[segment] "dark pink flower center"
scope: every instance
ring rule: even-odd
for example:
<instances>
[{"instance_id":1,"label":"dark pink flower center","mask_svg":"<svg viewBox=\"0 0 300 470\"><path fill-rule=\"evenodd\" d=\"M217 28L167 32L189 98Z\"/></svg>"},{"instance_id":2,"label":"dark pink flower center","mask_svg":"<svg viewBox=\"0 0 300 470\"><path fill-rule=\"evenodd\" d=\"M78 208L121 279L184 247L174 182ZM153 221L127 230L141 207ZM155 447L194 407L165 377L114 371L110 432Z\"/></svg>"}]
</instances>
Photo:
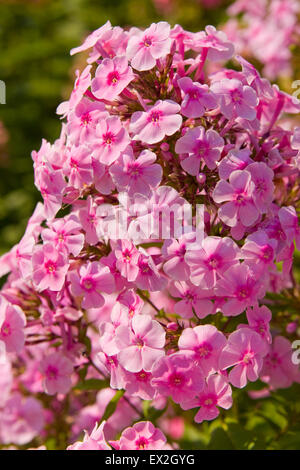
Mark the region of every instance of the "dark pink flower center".
<instances>
[{"instance_id":1,"label":"dark pink flower center","mask_svg":"<svg viewBox=\"0 0 300 470\"><path fill-rule=\"evenodd\" d=\"M45 268L48 274L55 274L56 270L56 264L55 262L51 260L47 260L44 266L45 266Z\"/></svg>"},{"instance_id":2,"label":"dark pink flower center","mask_svg":"<svg viewBox=\"0 0 300 470\"><path fill-rule=\"evenodd\" d=\"M144 41L143 39L143 43L144 47L148 47L147 48L151 46L152 44L152 38L148 36L145 36Z\"/></svg>"},{"instance_id":3,"label":"dark pink flower center","mask_svg":"<svg viewBox=\"0 0 300 470\"><path fill-rule=\"evenodd\" d=\"M243 352L242 361L244 364L245 365L247 365L251 363L253 358L254 358L254 353L251 351L246 351L244 354Z\"/></svg>"},{"instance_id":4,"label":"dark pink flower center","mask_svg":"<svg viewBox=\"0 0 300 470\"><path fill-rule=\"evenodd\" d=\"M273 258L273 253L274 255L273 248L268 245L264 245L262 248L262 252L261 259L264 261L271 261Z\"/></svg>"},{"instance_id":5,"label":"dark pink flower center","mask_svg":"<svg viewBox=\"0 0 300 470\"><path fill-rule=\"evenodd\" d=\"M143 450L147 448L149 443L149 442L145 437L141 436L135 442L137 451L138 450Z\"/></svg>"},{"instance_id":6,"label":"dark pink flower center","mask_svg":"<svg viewBox=\"0 0 300 470\"><path fill-rule=\"evenodd\" d=\"M114 134L110 133L112 132L108 132L102 136L103 140L103 141L105 145L110 145L114 143L114 138L115 138Z\"/></svg>"},{"instance_id":7,"label":"dark pink flower center","mask_svg":"<svg viewBox=\"0 0 300 470\"><path fill-rule=\"evenodd\" d=\"M248 286L244 286L240 287L236 294L238 299L240 300L244 300L249 297L250 297L251 291Z\"/></svg>"},{"instance_id":8,"label":"dark pink flower center","mask_svg":"<svg viewBox=\"0 0 300 470\"><path fill-rule=\"evenodd\" d=\"M84 278L83 278L80 283L81 287L85 290L88 291L92 291L95 287L95 282L93 278L89 276Z\"/></svg>"},{"instance_id":9,"label":"dark pink flower center","mask_svg":"<svg viewBox=\"0 0 300 470\"><path fill-rule=\"evenodd\" d=\"M169 377L169 384L174 387L179 387L183 386L186 381L184 375L179 373L180 372L173 372Z\"/></svg>"},{"instance_id":10,"label":"dark pink flower center","mask_svg":"<svg viewBox=\"0 0 300 470\"><path fill-rule=\"evenodd\" d=\"M208 267L212 269L216 269L220 266L221 262L220 258L216 255L212 255L207 261L207 263Z\"/></svg>"},{"instance_id":11,"label":"dark pink flower center","mask_svg":"<svg viewBox=\"0 0 300 470\"><path fill-rule=\"evenodd\" d=\"M110 72L107 78L107 84L109 85L116 86L118 82L120 79L120 74L116 71Z\"/></svg>"},{"instance_id":12,"label":"dark pink flower center","mask_svg":"<svg viewBox=\"0 0 300 470\"><path fill-rule=\"evenodd\" d=\"M89 125L92 120L90 115L87 111L87 113L85 113L81 116L80 121L81 119L81 124L82 126L86 126Z\"/></svg>"},{"instance_id":13,"label":"dark pink flower center","mask_svg":"<svg viewBox=\"0 0 300 470\"><path fill-rule=\"evenodd\" d=\"M149 117L148 116L148 121L152 122L153 123L158 123L160 120L162 116L162 112L160 111L151 111Z\"/></svg>"},{"instance_id":14,"label":"dark pink flower center","mask_svg":"<svg viewBox=\"0 0 300 470\"><path fill-rule=\"evenodd\" d=\"M207 359L211 354L212 349L211 345L205 342L195 348L195 351L198 357Z\"/></svg>"},{"instance_id":15,"label":"dark pink flower center","mask_svg":"<svg viewBox=\"0 0 300 470\"><path fill-rule=\"evenodd\" d=\"M54 365L50 365L47 367L46 374L47 379L52 380L56 380L58 376L58 371L57 367L53 366Z\"/></svg>"},{"instance_id":16,"label":"dark pink flower center","mask_svg":"<svg viewBox=\"0 0 300 470\"><path fill-rule=\"evenodd\" d=\"M211 407L212 407L216 406L217 402L217 396L214 394L207 394L201 398L200 402L200 406Z\"/></svg>"},{"instance_id":17,"label":"dark pink flower center","mask_svg":"<svg viewBox=\"0 0 300 470\"><path fill-rule=\"evenodd\" d=\"M4 322L1 328L1 333L2 337L7 337L11 335L11 327L9 323L8 322Z\"/></svg>"},{"instance_id":18,"label":"dark pink flower center","mask_svg":"<svg viewBox=\"0 0 300 470\"><path fill-rule=\"evenodd\" d=\"M151 373L148 373L143 370L141 370L141 371L135 374L135 376L138 382L147 382L149 380L150 374Z\"/></svg>"}]
</instances>

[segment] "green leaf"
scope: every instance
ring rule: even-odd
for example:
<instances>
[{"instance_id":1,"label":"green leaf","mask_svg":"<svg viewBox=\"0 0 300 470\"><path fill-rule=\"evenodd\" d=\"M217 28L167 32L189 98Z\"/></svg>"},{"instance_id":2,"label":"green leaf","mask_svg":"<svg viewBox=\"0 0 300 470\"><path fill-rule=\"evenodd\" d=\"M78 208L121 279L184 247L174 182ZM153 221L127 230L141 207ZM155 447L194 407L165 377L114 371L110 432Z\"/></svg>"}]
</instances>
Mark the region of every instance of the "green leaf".
<instances>
[{"instance_id":1,"label":"green leaf","mask_svg":"<svg viewBox=\"0 0 300 470\"><path fill-rule=\"evenodd\" d=\"M109 419L109 418L114 412L115 411L119 401L121 399L125 392L125 390L118 390L107 406L104 414L102 418L102 421L105 421Z\"/></svg>"},{"instance_id":2,"label":"green leaf","mask_svg":"<svg viewBox=\"0 0 300 470\"><path fill-rule=\"evenodd\" d=\"M97 379L91 378L93 379L88 379L78 383L74 388L78 390L82 390L86 391L91 390L100 390L109 386L109 382L107 380L103 380Z\"/></svg>"}]
</instances>

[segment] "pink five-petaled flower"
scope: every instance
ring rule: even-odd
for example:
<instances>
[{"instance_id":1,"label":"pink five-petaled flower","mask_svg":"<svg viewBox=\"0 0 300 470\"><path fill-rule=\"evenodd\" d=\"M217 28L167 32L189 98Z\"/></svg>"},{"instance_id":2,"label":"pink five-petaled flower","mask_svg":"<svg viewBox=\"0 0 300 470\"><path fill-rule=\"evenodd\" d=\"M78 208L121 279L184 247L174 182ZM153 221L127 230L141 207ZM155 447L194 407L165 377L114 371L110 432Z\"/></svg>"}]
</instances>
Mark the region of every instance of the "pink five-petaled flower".
<instances>
[{"instance_id":1,"label":"pink five-petaled flower","mask_svg":"<svg viewBox=\"0 0 300 470\"><path fill-rule=\"evenodd\" d=\"M164 355L165 332L162 326L148 315L135 315L132 319L131 330L128 326L120 325L116 330L116 342L120 351L117 356L120 363L124 368L130 372L138 372L143 369L148 372L150 372L155 361Z\"/></svg>"},{"instance_id":2,"label":"pink five-petaled flower","mask_svg":"<svg viewBox=\"0 0 300 470\"><path fill-rule=\"evenodd\" d=\"M130 140L127 132L123 126L120 120L117 116L112 116L101 121L97 124L95 133L93 137L93 157L97 159L102 163L108 165L114 162L126 148L130 142Z\"/></svg>"},{"instance_id":3,"label":"pink five-petaled flower","mask_svg":"<svg viewBox=\"0 0 300 470\"><path fill-rule=\"evenodd\" d=\"M96 261L80 266L79 273L75 271L70 272L71 290L72 294L76 297L82 297L82 301L81 304L82 308L92 308L101 307L104 303L104 298L102 294L104 292L110 294L115 290L115 284L113 276L110 272L109 268Z\"/></svg>"},{"instance_id":4,"label":"pink five-petaled flower","mask_svg":"<svg viewBox=\"0 0 300 470\"><path fill-rule=\"evenodd\" d=\"M133 140L140 140L145 143L152 144L160 142L166 135L170 136L180 129L182 122L182 118L180 114L180 105L171 100L159 100L152 106L148 108L145 112L139 111L133 113L129 128L134 135Z\"/></svg>"},{"instance_id":5,"label":"pink five-petaled flower","mask_svg":"<svg viewBox=\"0 0 300 470\"><path fill-rule=\"evenodd\" d=\"M41 291L48 289L54 291L60 291L62 288L65 281L65 277L69 267L69 263L65 250L59 251L50 243L47 243L43 245L38 245L34 248L32 258L32 277L36 290Z\"/></svg>"},{"instance_id":6,"label":"pink five-petaled flower","mask_svg":"<svg viewBox=\"0 0 300 470\"><path fill-rule=\"evenodd\" d=\"M25 334L26 318L23 311L19 306L10 304L1 297L0 312L0 342L3 341L7 352L14 352L19 353L23 349L25 342Z\"/></svg>"},{"instance_id":7,"label":"pink five-petaled flower","mask_svg":"<svg viewBox=\"0 0 300 470\"><path fill-rule=\"evenodd\" d=\"M200 126L192 129L188 129L184 136L178 139L175 146L175 151L179 154L187 154L187 156L181 160L181 166L186 172L194 176L198 175L201 167L202 167L204 162L209 169L213 169L216 167L216 163L220 158L224 143L223 138L215 131L211 129L205 131L204 127Z\"/></svg>"},{"instance_id":8,"label":"pink five-petaled flower","mask_svg":"<svg viewBox=\"0 0 300 470\"><path fill-rule=\"evenodd\" d=\"M214 82L211 86L211 90L216 96L218 100L222 114L229 120L240 117L252 121L256 118L256 112L255 108L258 103L257 95L254 89L247 85L245 86L238 79L223 79L223 80Z\"/></svg>"},{"instance_id":9,"label":"pink five-petaled flower","mask_svg":"<svg viewBox=\"0 0 300 470\"><path fill-rule=\"evenodd\" d=\"M118 244L115 250L115 255L117 260L116 263L116 267L120 272L122 276L126 278L130 282L134 281L139 273L138 260L141 254L132 242L128 240L122 239L124 240L118 240Z\"/></svg>"},{"instance_id":10,"label":"pink five-petaled flower","mask_svg":"<svg viewBox=\"0 0 300 470\"><path fill-rule=\"evenodd\" d=\"M188 77L183 77L178 80L178 84L181 90L182 90L183 98L181 105L181 110L183 115L187 117L192 118L200 117L204 114L206 109L210 110L217 107L217 102L213 94L209 88L206 84L202 85L198 82L194 82Z\"/></svg>"},{"instance_id":11,"label":"pink five-petaled flower","mask_svg":"<svg viewBox=\"0 0 300 470\"><path fill-rule=\"evenodd\" d=\"M252 180L255 185L255 189L253 193L253 200L257 208L261 213L266 213L273 199L274 195L274 186L273 182L274 172L265 163L261 162L255 162L247 166L247 171L249 171L251 175Z\"/></svg>"},{"instance_id":12,"label":"pink five-petaled flower","mask_svg":"<svg viewBox=\"0 0 300 470\"><path fill-rule=\"evenodd\" d=\"M119 441L115 442L111 442L112 445L117 444L118 450L159 450L163 449L166 443L166 439L163 433L150 422L148 421L141 421L128 428L124 430L121 436Z\"/></svg>"},{"instance_id":13,"label":"pink five-petaled flower","mask_svg":"<svg viewBox=\"0 0 300 470\"><path fill-rule=\"evenodd\" d=\"M270 331L270 322L272 318L272 314L270 310L264 305L260 307L257 304L253 307L247 309L246 314L248 322L250 328L258 333L265 340L269 343L273 342L272 341L272 337Z\"/></svg>"},{"instance_id":14,"label":"pink five-petaled flower","mask_svg":"<svg viewBox=\"0 0 300 470\"><path fill-rule=\"evenodd\" d=\"M72 361L65 356L59 352L54 352L43 358L40 364L40 370L43 376L43 383L46 394L53 395L59 393L66 394L70 389L72 384L71 381L71 375L73 371L73 366Z\"/></svg>"},{"instance_id":15,"label":"pink five-petaled flower","mask_svg":"<svg viewBox=\"0 0 300 470\"><path fill-rule=\"evenodd\" d=\"M92 81L91 86L92 93L99 99L114 100L127 86L134 78L134 75L130 66L128 66L128 62L125 56L120 57L106 58L103 60L96 70L95 77Z\"/></svg>"},{"instance_id":16,"label":"pink five-petaled flower","mask_svg":"<svg viewBox=\"0 0 300 470\"><path fill-rule=\"evenodd\" d=\"M127 191L129 196L133 196L136 194L142 194L146 196L149 196L151 192L151 188L155 188L160 183L162 176L162 168L159 164L155 164L156 156L153 152L146 150L142 151L137 159L134 158L131 147L128 147L118 160L114 163L110 169L111 174L118 190L119 191Z\"/></svg>"},{"instance_id":17,"label":"pink five-petaled flower","mask_svg":"<svg viewBox=\"0 0 300 470\"><path fill-rule=\"evenodd\" d=\"M196 423L201 423L205 420L209 421L214 419L219 415L219 411L217 407L228 409L232 406L232 391L230 386L223 376L218 374L214 374L209 376L203 390L196 394L196 397L181 404L182 409L186 410L200 407L194 419Z\"/></svg>"},{"instance_id":18,"label":"pink five-petaled flower","mask_svg":"<svg viewBox=\"0 0 300 470\"><path fill-rule=\"evenodd\" d=\"M210 289L215 286L216 282L229 267L238 263L239 255L240 252L238 247L231 238L227 237L222 238L213 236L208 236L203 240L201 248L198 250L191 250L186 253L185 260L189 266L191 271L190 279L193 284Z\"/></svg>"},{"instance_id":19,"label":"pink five-petaled flower","mask_svg":"<svg viewBox=\"0 0 300 470\"><path fill-rule=\"evenodd\" d=\"M207 289L203 289L194 285L189 281L177 281L171 284L169 289L170 293L174 297L182 299L175 304L174 311L183 318L189 318L193 317L194 312L198 318L204 318L208 315L213 313L214 309L213 304L211 301L211 297L213 296L213 292Z\"/></svg>"},{"instance_id":20,"label":"pink five-petaled flower","mask_svg":"<svg viewBox=\"0 0 300 470\"><path fill-rule=\"evenodd\" d=\"M67 447L67 450L111 450L110 446L106 443L104 434L103 430L106 423L104 420L101 424L96 423L90 435L85 431L85 433L83 441L78 441L71 445Z\"/></svg>"},{"instance_id":21,"label":"pink five-petaled flower","mask_svg":"<svg viewBox=\"0 0 300 470\"><path fill-rule=\"evenodd\" d=\"M221 179L217 184L213 192L213 199L218 204L225 202L225 204L220 207L218 214L221 220L228 226L235 227L239 221L244 226L248 227L254 224L259 219L259 211L253 201L253 193L255 189L255 185L251 178L251 174L246 170L237 170L230 173L229 182Z\"/></svg>"},{"instance_id":22,"label":"pink five-petaled flower","mask_svg":"<svg viewBox=\"0 0 300 470\"><path fill-rule=\"evenodd\" d=\"M226 344L226 337L212 325L201 325L194 328L188 328L184 329L179 339L178 344L181 351L186 352L192 352L192 359L198 364L199 364L205 376L207 376L219 370L219 364L218 364L220 353Z\"/></svg>"},{"instance_id":23,"label":"pink five-petaled flower","mask_svg":"<svg viewBox=\"0 0 300 470\"><path fill-rule=\"evenodd\" d=\"M136 31L130 38L128 42L126 53L127 58L131 61L131 65L135 70L143 71L152 69L155 65L157 60L167 55L170 51L171 42L170 35L170 25L166 22L163 21L156 24L152 22L151 26L144 31Z\"/></svg>"},{"instance_id":24,"label":"pink five-petaled flower","mask_svg":"<svg viewBox=\"0 0 300 470\"><path fill-rule=\"evenodd\" d=\"M248 328L240 328L229 335L227 342L227 344L220 355L219 366L221 370L234 366L229 373L229 381L236 387L241 388L245 387L247 383L247 379L252 382L257 380L263 365L263 359L268 351L268 346L258 333Z\"/></svg>"},{"instance_id":25,"label":"pink five-petaled flower","mask_svg":"<svg viewBox=\"0 0 300 470\"><path fill-rule=\"evenodd\" d=\"M53 243L58 251L65 249L70 253L77 257L83 247L84 243L84 235L80 233L81 225L78 219L73 215L65 218L56 219L52 222L50 226L52 228L46 228L42 231L41 236L45 244L46 242Z\"/></svg>"},{"instance_id":26,"label":"pink five-petaled flower","mask_svg":"<svg viewBox=\"0 0 300 470\"><path fill-rule=\"evenodd\" d=\"M178 353L163 357L156 362L152 370L152 378L151 383L161 396L171 396L175 403L180 403L188 398L192 399L196 392L201 390L204 386L204 378L201 369L194 364L189 355L184 352L176 352Z\"/></svg>"},{"instance_id":27,"label":"pink five-petaled flower","mask_svg":"<svg viewBox=\"0 0 300 470\"><path fill-rule=\"evenodd\" d=\"M265 292L265 286L261 279L257 278L249 267L243 263L238 265L231 266L216 283L215 292L217 296L222 298L225 302L220 308L225 316L234 316L238 315L244 311L246 307L256 304L257 300L263 296Z\"/></svg>"}]
</instances>

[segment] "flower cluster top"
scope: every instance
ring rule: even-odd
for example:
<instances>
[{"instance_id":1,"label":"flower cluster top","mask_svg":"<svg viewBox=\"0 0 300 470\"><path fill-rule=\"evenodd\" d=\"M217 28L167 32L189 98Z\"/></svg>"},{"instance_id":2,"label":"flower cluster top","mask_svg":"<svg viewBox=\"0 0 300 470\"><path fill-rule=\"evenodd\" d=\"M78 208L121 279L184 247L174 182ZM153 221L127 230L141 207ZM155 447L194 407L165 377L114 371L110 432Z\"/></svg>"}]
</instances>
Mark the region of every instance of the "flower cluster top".
<instances>
[{"instance_id":1,"label":"flower cluster top","mask_svg":"<svg viewBox=\"0 0 300 470\"><path fill-rule=\"evenodd\" d=\"M69 427L70 442L76 440L83 429L88 430L83 442L77 442L70 448L121 449L144 449L168 447L164 434L143 418L143 400L150 400L153 408L170 413L170 402L179 405L182 410L195 409L195 422L216 419L221 408L230 409L233 391L259 379L266 383L269 391L300 381L300 372L291 359L291 343L285 336L286 322L280 325L272 315L272 302L265 296L293 287L292 265L294 242L300 249L300 233L297 214L299 207L300 129L281 128L278 122L283 113L299 113L300 105L296 100L259 75L254 66L235 54L234 46L223 33L210 26L203 31L192 33L164 22L153 24L143 31L134 27L126 31L107 22L87 38L72 54L89 50L88 65L77 76L70 99L57 108L64 121L60 138L52 145L44 140L39 151L33 151L35 183L43 199L37 206L18 245L1 258L0 275L9 274L1 292L0 319L0 443L26 445L46 427L57 426L57 415L70 414L63 424ZM104 384L92 405L84 391L98 380ZM23 416L22 426L17 427L11 409ZM116 434L139 419L139 423L125 430L119 440L113 440ZM93 428L102 417L102 424Z\"/></svg>"}]
</instances>

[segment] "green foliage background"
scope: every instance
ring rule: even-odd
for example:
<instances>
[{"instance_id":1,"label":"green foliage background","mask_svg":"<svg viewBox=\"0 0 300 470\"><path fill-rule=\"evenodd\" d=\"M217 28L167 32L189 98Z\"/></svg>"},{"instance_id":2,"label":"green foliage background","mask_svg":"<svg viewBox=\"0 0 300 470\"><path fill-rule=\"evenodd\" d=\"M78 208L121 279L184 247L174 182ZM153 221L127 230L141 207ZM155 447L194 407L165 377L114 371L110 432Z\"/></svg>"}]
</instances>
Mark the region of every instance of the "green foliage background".
<instances>
[{"instance_id":1,"label":"green foliage background","mask_svg":"<svg viewBox=\"0 0 300 470\"><path fill-rule=\"evenodd\" d=\"M60 134L60 122L55 111L58 104L69 96L73 82L75 69L83 66L82 57L71 58L68 51L73 47L79 45L84 37L109 19L113 25L145 27L152 22L164 19L156 10L151 0L0 0L0 33L1 55L0 78L6 83L7 105L0 105L0 121L4 124L0 129L0 255L20 240L39 195L33 184L33 172L30 154L33 149L39 149L42 137L53 142ZM300 449L300 385L295 385L287 390L281 390L264 399L252 401L246 392L251 388L263 388L259 383L235 392L233 409L221 413L219 418L211 423L205 423L200 426L193 423L193 412L184 412L187 419L184 436L179 442L180 448L193 449L264 449ZM166 18L173 25L179 22L184 28L194 31L201 29L207 24L218 25L226 19L224 5L231 3L224 1L222 9L204 10L196 0L176 0L174 12ZM158 412L145 404L144 417L159 422ZM48 448L62 448L57 436L47 443ZM178 409L178 415L182 415L182 411ZM61 443L67 437L63 435Z\"/></svg>"}]
</instances>

